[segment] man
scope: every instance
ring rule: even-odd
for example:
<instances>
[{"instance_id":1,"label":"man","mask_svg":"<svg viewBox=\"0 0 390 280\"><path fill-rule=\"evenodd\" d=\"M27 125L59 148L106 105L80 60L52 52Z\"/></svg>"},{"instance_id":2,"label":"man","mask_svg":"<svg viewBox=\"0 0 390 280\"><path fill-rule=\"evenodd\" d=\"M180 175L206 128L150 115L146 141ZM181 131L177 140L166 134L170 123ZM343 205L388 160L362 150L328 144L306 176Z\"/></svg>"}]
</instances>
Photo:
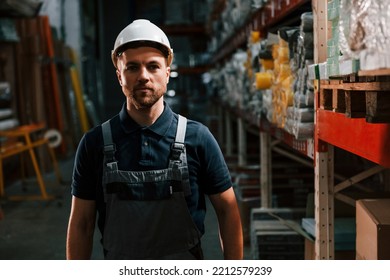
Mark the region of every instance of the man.
<instances>
[{"instance_id":1,"label":"man","mask_svg":"<svg viewBox=\"0 0 390 280\"><path fill-rule=\"evenodd\" d=\"M136 20L121 31L115 42L112 57L118 80L126 99L120 113L108 121L86 133L80 142L76 155L72 186L72 204L68 228L67 243L67 259L89 259L91 255L95 221L98 214L98 224L102 237L105 259L202 259L201 237L204 232L205 202L205 194L209 196L218 218L221 243L225 259L242 259L243 255L242 231L239 213L228 170L219 147L207 128L203 125L175 114L162 99L167 87L173 55L168 39L161 29L147 20Z\"/></svg>"}]
</instances>

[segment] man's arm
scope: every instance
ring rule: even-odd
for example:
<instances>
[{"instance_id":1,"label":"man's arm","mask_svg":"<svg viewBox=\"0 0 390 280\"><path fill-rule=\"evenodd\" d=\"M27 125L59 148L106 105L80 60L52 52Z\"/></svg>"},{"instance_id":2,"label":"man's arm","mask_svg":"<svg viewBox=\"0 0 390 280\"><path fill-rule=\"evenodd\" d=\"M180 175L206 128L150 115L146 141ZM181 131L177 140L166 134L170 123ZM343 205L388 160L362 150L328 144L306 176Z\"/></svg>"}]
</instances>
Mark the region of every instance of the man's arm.
<instances>
[{"instance_id":1,"label":"man's arm","mask_svg":"<svg viewBox=\"0 0 390 280\"><path fill-rule=\"evenodd\" d=\"M239 210L234 192L232 187L222 193L217 194L209 196L214 208L218 218L219 227L221 242L222 247L224 255L224 259L230 259L234 260L243 259L243 239L242 228Z\"/></svg>"},{"instance_id":2,"label":"man's arm","mask_svg":"<svg viewBox=\"0 0 390 280\"><path fill-rule=\"evenodd\" d=\"M96 214L96 204L94 200L84 200L73 196L72 200L72 204L68 227L66 245L66 257L68 260L77 259L90 259L91 257L93 242L93 238L95 226Z\"/></svg>"}]
</instances>

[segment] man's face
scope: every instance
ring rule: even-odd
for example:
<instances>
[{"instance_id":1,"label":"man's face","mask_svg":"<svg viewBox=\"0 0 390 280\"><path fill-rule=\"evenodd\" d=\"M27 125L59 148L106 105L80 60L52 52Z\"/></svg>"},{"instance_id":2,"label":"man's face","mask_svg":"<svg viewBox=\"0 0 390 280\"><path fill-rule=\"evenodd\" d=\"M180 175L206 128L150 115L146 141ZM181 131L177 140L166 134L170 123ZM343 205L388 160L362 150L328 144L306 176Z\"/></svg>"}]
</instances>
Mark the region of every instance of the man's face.
<instances>
[{"instance_id":1,"label":"man's face","mask_svg":"<svg viewBox=\"0 0 390 280\"><path fill-rule=\"evenodd\" d=\"M167 84L169 80L170 69L167 65L166 59L159 50L149 47L139 47L141 48L128 49L122 53L117 62L117 69L116 73L123 92L128 100L128 106L134 106L138 109L151 108L165 93L167 88Z\"/></svg>"}]
</instances>

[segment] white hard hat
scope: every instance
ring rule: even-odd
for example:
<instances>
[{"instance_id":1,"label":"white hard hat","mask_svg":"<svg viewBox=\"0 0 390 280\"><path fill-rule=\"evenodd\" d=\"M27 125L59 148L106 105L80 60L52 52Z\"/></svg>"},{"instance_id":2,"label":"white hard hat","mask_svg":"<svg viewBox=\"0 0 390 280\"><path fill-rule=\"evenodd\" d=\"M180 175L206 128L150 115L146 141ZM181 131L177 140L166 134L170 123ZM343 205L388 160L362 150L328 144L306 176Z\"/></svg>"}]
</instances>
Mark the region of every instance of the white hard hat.
<instances>
[{"instance_id":1,"label":"white hard hat","mask_svg":"<svg viewBox=\"0 0 390 280\"><path fill-rule=\"evenodd\" d=\"M120 32L115 41L114 47L111 53L112 60L116 69L117 66L117 59L118 55L126 49L129 43L135 46L151 46L156 48L163 52L163 53L167 58L168 66L172 63L173 57L173 50L171 49L169 41L166 35L159 27L152 23L148 20L144 19L133 20L133 22L127 26Z\"/></svg>"}]
</instances>

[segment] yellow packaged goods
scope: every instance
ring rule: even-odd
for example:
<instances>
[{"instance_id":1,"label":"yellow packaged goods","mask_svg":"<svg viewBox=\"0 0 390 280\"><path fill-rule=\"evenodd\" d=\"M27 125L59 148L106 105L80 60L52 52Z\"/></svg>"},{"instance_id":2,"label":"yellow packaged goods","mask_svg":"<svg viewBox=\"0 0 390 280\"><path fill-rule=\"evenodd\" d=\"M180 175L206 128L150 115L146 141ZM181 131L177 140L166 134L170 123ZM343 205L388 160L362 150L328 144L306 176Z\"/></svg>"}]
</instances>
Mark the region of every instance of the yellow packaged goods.
<instances>
[{"instance_id":1,"label":"yellow packaged goods","mask_svg":"<svg viewBox=\"0 0 390 280\"><path fill-rule=\"evenodd\" d=\"M260 59L260 62L262 66L265 70L272 70L274 67L274 61L271 59Z\"/></svg>"},{"instance_id":2,"label":"yellow packaged goods","mask_svg":"<svg viewBox=\"0 0 390 280\"><path fill-rule=\"evenodd\" d=\"M281 100L280 100L282 105L286 108L293 105L293 99L294 95L292 91L290 90L284 90L282 91L281 92Z\"/></svg>"},{"instance_id":3,"label":"yellow packaged goods","mask_svg":"<svg viewBox=\"0 0 390 280\"><path fill-rule=\"evenodd\" d=\"M291 69L289 64L280 64L279 66L280 70L279 68L279 74L278 78L280 81L280 82L285 79L291 76Z\"/></svg>"},{"instance_id":4,"label":"yellow packaged goods","mask_svg":"<svg viewBox=\"0 0 390 280\"><path fill-rule=\"evenodd\" d=\"M258 31L252 31L251 34L251 42L254 43L258 42L260 39L260 32Z\"/></svg>"},{"instance_id":5,"label":"yellow packaged goods","mask_svg":"<svg viewBox=\"0 0 390 280\"><path fill-rule=\"evenodd\" d=\"M273 44L275 45L272 45L272 57L275 59L277 59L279 51L279 46L277 44Z\"/></svg>"},{"instance_id":6,"label":"yellow packaged goods","mask_svg":"<svg viewBox=\"0 0 390 280\"><path fill-rule=\"evenodd\" d=\"M284 90L289 90L291 91L294 80L294 77L291 75L285 77L284 78L281 82L281 88Z\"/></svg>"},{"instance_id":7,"label":"yellow packaged goods","mask_svg":"<svg viewBox=\"0 0 390 280\"><path fill-rule=\"evenodd\" d=\"M279 47L278 52L278 61L281 63L288 63L289 61L289 51L288 47Z\"/></svg>"},{"instance_id":8,"label":"yellow packaged goods","mask_svg":"<svg viewBox=\"0 0 390 280\"><path fill-rule=\"evenodd\" d=\"M270 88L272 84L273 76L272 72L257 72L256 75L256 89L263 90L261 89L266 89Z\"/></svg>"}]
</instances>

